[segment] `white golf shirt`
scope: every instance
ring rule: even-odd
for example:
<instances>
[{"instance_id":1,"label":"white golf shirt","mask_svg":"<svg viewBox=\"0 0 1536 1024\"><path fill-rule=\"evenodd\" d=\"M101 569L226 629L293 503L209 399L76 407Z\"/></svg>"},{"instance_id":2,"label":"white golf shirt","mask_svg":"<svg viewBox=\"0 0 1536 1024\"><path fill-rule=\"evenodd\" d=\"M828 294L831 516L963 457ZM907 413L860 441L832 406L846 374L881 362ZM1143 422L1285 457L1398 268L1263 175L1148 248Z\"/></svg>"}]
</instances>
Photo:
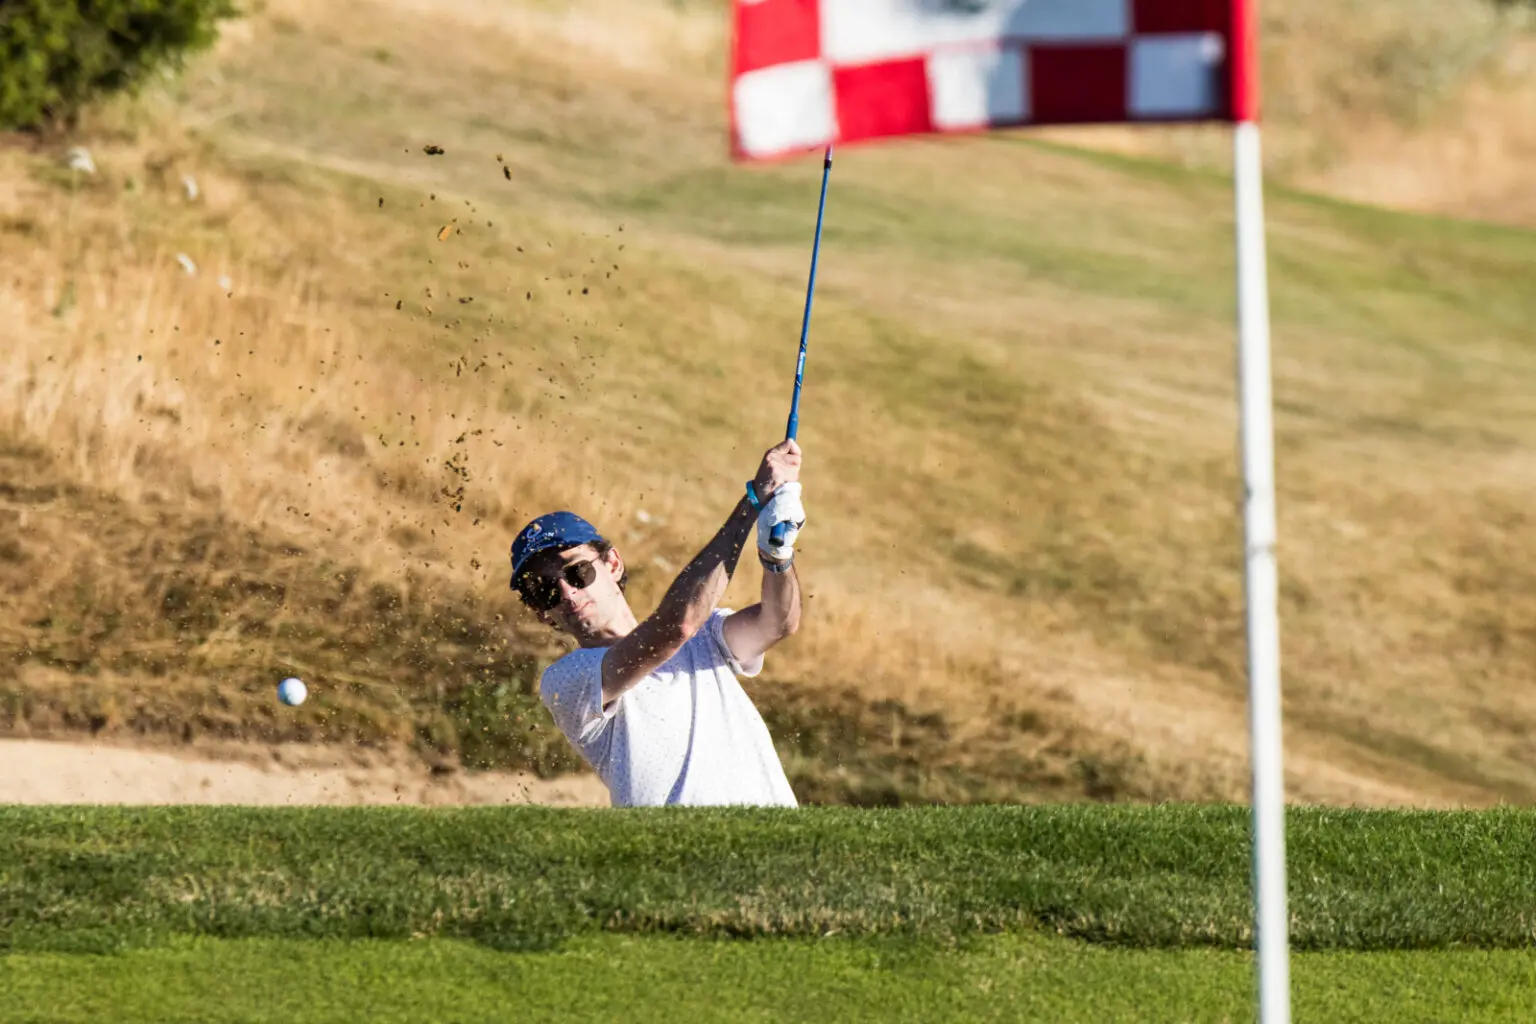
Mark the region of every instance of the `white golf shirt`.
<instances>
[{"instance_id":1,"label":"white golf shirt","mask_svg":"<svg viewBox=\"0 0 1536 1024\"><path fill-rule=\"evenodd\" d=\"M607 648L581 648L564 656L545 669L540 682L541 697L557 724L607 786L612 806L709 805L798 806L765 724L735 675L756 676L764 664L761 656L744 665L735 661L726 645L722 626L731 612L721 609L667 662L603 710L601 664Z\"/></svg>"}]
</instances>

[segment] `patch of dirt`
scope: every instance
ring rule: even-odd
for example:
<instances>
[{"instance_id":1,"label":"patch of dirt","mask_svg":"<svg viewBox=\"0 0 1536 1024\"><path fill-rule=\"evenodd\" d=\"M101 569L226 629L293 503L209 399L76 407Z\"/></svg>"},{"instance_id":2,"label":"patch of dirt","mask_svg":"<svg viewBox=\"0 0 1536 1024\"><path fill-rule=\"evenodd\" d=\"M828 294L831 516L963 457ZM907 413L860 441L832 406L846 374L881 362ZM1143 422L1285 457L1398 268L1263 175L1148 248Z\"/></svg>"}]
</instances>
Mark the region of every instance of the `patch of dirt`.
<instances>
[{"instance_id":1,"label":"patch of dirt","mask_svg":"<svg viewBox=\"0 0 1536 1024\"><path fill-rule=\"evenodd\" d=\"M529 804L574 807L606 807L610 802L601 780L590 774L569 775L547 781L529 773L450 771L376 753L303 745L205 747L180 750L41 740L0 739L0 804L104 804L137 805L196 804L267 806L340 805L496 805Z\"/></svg>"}]
</instances>

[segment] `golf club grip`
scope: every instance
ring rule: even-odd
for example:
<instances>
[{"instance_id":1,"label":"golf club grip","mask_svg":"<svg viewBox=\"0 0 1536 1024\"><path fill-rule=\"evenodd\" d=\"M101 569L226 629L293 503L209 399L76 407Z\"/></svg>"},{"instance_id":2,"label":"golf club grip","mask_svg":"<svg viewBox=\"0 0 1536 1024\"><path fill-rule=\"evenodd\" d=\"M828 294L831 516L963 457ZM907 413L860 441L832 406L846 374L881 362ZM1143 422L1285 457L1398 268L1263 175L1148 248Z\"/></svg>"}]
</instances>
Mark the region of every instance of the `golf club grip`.
<instances>
[{"instance_id":1,"label":"golf club grip","mask_svg":"<svg viewBox=\"0 0 1536 1024\"><path fill-rule=\"evenodd\" d=\"M770 541L776 547L782 546L788 530L788 523L778 523L770 530ZM793 440L797 431L798 423L798 417L797 413L792 415L786 439Z\"/></svg>"}]
</instances>

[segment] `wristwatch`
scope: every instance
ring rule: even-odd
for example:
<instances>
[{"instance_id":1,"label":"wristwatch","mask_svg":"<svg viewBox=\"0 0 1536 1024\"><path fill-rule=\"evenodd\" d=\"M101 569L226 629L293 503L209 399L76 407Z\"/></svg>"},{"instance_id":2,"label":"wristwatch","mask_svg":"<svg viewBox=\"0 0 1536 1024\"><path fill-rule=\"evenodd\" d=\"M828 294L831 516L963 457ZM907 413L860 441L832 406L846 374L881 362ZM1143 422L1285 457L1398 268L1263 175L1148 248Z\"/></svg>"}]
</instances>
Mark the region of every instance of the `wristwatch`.
<instances>
[{"instance_id":1,"label":"wristwatch","mask_svg":"<svg viewBox=\"0 0 1536 1024\"><path fill-rule=\"evenodd\" d=\"M747 499L754 512L760 512L763 508L765 503L758 495L753 481L749 480L745 485Z\"/></svg>"},{"instance_id":2,"label":"wristwatch","mask_svg":"<svg viewBox=\"0 0 1536 1024\"><path fill-rule=\"evenodd\" d=\"M793 565L793 556L781 562L770 559L765 556L760 548L759 551L759 558L760 562L766 571L775 574L783 574L789 572Z\"/></svg>"}]
</instances>

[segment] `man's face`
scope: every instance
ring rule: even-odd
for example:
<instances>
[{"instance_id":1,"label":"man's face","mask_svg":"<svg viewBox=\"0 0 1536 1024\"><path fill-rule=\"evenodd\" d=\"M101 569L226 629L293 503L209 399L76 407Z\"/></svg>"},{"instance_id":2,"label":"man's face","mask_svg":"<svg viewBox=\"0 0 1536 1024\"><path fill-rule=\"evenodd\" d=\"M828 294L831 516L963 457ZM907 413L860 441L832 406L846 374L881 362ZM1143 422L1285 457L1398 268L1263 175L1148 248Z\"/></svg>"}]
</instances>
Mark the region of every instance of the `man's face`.
<instances>
[{"instance_id":1,"label":"man's face","mask_svg":"<svg viewBox=\"0 0 1536 1024\"><path fill-rule=\"evenodd\" d=\"M551 608L533 607L541 622L579 639L595 634L616 617L625 604L625 598L617 583L623 574L622 560L616 550L610 549L606 557L601 557L590 544L559 551L543 552L533 558L524 573L534 580L527 589L537 598L542 590L552 602L558 594L558 602Z\"/></svg>"}]
</instances>

